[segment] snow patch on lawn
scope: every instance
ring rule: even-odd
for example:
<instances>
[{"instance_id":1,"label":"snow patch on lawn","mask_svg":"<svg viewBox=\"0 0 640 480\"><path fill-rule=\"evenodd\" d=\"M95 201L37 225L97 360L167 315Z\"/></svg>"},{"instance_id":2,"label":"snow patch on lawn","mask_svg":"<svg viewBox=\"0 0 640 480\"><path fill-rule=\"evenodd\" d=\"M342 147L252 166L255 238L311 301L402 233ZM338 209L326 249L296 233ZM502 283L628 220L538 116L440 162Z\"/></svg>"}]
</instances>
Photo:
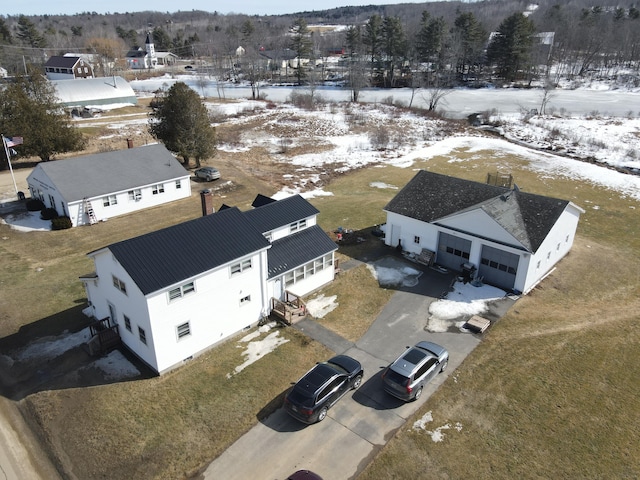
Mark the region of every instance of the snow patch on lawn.
<instances>
[{"instance_id":1,"label":"snow patch on lawn","mask_svg":"<svg viewBox=\"0 0 640 480\"><path fill-rule=\"evenodd\" d=\"M413 426L413 430L422 430L431 436L433 442L437 443L443 441L445 435L443 431L448 430L452 428L451 424L448 423L442 426L438 427L433 430L427 430L426 424L433 421L432 411L428 411L421 418L414 422ZM460 422L456 422L456 423L453 427L456 431L460 432L462 429L462 425Z\"/></svg>"},{"instance_id":2,"label":"snow patch on lawn","mask_svg":"<svg viewBox=\"0 0 640 480\"><path fill-rule=\"evenodd\" d=\"M307 311L315 318L322 318L339 306L336 295L326 297L322 294L317 297L310 300L306 303Z\"/></svg>"},{"instance_id":3,"label":"snow patch on lawn","mask_svg":"<svg viewBox=\"0 0 640 480\"><path fill-rule=\"evenodd\" d=\"M273 351L279 346L288 342L289 340L280 336L280 331L275 331L269 334L261 340L253 340L264 333L268 332L276 323L271 323L260 327L257 330L243 337L238 341L247 344L242 354L245 358L244 362L235 368L232 374L227 374L227 378L231 378L233 374L237 374L269 353ZM244 348L240 346L238 348Z\"/></svg>"}]
</instances>

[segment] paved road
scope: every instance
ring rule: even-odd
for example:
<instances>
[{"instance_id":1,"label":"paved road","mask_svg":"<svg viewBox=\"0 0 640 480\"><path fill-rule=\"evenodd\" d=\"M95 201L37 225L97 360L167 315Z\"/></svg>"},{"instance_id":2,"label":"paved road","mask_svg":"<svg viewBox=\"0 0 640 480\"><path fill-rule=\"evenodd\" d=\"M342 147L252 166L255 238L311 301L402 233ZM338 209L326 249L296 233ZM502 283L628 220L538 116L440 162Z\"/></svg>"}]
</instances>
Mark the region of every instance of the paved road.
<instances>
[{"instance_id":1,"label":"paved road","mask_svg":"<svg viewBox=\"0 0 640 480\"><path fill-rule=\"evenodd\" d=\"M481 340L476 335L460 333L428 333L424 331L429 305L450 283L450 278L432 271L422 277L418 286L396 292L366 334L354 344L329 333L310 319L295 325L298 329L321 341L338 353L345 353L359 360L364 367L365 377L363 385L336 404L322 423L306 426L292 419L281 408L250 430L209 466L199 478L210 480L224 479L228 480L254 478L258 472L261 479L283 479L298 469L309 469L328 479L337 480L352 478L361 471L392 435L452 373ZM444 346L450 351L449 368L433 380L424 391L419 401L407 403L397 400L385 393L382 388L381 371L406 347L426 338Z\"/></svg>"}]
</instances>

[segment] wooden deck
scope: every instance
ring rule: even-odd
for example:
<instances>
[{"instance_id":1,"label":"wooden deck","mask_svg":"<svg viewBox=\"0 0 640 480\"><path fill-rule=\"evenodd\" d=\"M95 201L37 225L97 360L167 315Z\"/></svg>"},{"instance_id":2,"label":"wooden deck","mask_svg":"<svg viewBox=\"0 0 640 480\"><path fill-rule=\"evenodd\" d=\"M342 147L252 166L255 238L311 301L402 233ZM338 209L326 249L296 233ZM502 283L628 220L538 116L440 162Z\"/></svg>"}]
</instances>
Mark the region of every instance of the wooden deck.
<instances>
[{"instance_id":1,"label":"wooden deck","mask_svg":"<svg viewBox=\"0 0 640 480\"><path fill-rule=\"evenodd\" d=\"M305 317L307 313L307 308L301 298L289 291L285 291L284 300L280 300L275 298L271 298L271 313L275 315L282 320L288 325L290 325Z\"/></svg>"}]
</instances>

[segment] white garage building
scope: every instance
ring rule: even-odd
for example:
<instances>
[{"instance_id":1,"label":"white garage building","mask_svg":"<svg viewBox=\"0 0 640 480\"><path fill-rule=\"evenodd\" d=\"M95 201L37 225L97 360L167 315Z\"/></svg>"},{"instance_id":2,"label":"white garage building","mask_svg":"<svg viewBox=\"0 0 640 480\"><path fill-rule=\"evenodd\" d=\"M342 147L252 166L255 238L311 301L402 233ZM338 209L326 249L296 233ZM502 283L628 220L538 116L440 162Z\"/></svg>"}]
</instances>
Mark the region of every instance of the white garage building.
<instances>
[{"instance_id":1,"label":"white garage building","mask_svg":"<svg viewBox=\"0 0 640 480\"><path fill-rule=\"evenodd\" d=\"M582 209L572 202L523 192L517 188L513 189L465 180L421 170L384 208L386 213L385 244L431 259L439 265L455 271L470 271L485 282L509 291L528 293L571 249Z\"/></svg>"}]
</instances>

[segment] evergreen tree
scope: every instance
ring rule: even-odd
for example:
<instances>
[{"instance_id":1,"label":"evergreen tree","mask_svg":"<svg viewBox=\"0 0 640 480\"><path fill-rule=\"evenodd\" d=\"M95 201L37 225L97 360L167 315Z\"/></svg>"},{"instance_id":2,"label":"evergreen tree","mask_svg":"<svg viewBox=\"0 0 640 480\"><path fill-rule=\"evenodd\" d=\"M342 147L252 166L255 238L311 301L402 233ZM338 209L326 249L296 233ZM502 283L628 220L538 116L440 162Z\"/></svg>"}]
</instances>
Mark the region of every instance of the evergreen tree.
<instances>
[{"instance_id":1,"label":"evergreen tree","mask_svg":"<svg viewBox=\"0 0 640 480\"><path fill-rule=\"evenodd\" d=\"M0 17L0 44L11 44L12 42L12 36L10 30L5 21L4 18Z\"/></svg>"},{"instance_id":2,"label":"evergreen tree","mask_svg":"<svg viewBox=\"0 0 640 480\"><path fill-rule=\"evenodd\" d=\"M18 30L16 36L26 44L31 47L38 48L43 48L47 45L44 36L39 33L35 25L25 16L21 15L18 20Z\"/></svg>"},{"instance_id":3,"label":"evergreen tree","mask_svg":"<svg viewBox=\"0 0 640 480\"><path fill-rule=\"evenodd\" d=\"M514 81L530 68L531 49L533 42L533 35L535 32L535 27L531 20L520 13L516 13L506 18L500 25L487 49L487 57L489 62L497 66L498 75L506 81Z\"/></svg>"},{"instance_id":4,"label":"evergreen tree","mask_svg":"<svg viewBox=\"0 0 640 480\"><path fill-rule=\"evenodd\" d=\"M312 43L309 36L310 34L306 21L302 18L297 18L291 28L292 36L290 44L290 48L296 53L297 60L296 71L296 75L299 86L302 80L305 76L303 65L301 64L301 60L309 57L312 52Z\"/></svg>"},{"instance_id":5,"label":"evergreen tree","mask_svg":"<svg viewBox=\"0 0 640 480\"><path fill-rule=\"evenodd\" d=\"M347 49L348 60L348 81L351 92L350 98L352 102L357 102L361 91L367 84L365 72L366 66L364 65L362 51L363 45L362 32L360 26L352 25L347 28L345 41Z\"/></svg>"},{"instance_id":6,"label":"evergreen tree","mask_svg":"<svg viewBox=\"0 0 640 480\"><path fill-rule=\"evenodd\" d=\"M214 156L216 149L216 137L215 130L211 123L207 109L195 91L182 82L176 82L168 91L159 93L155 98L152 104L153 109L149 125L149 131L153 137L163 142L166 148L182 158L183 165L188 168L191 157L195 159L197 168L201 165L201 160Z\"/></svg>"},{"instance_id":7,"label":"evergreen tree","mask_svg":"<svg viewBox=\"0 0 640 480\"><path fill-rule=\"evenodd\" d=\"M368 20L365 26L362 38L363 42L367 47L367 53L370 62L372 75L375 69L377 68L380 61L382 46L382 18L378 15L374 13Z\"/></svg>"},{"instance_id":8,"label":"evergreen tree","mask_svg":"<svg viewBox=\"0 0 640 480\"><path fill-rule=\"evenodd\" d=\"M24 143L20 148L19 153L24 156L37 156L44 161L51 160L56 154L80 150L84 148L85 143L80 130L71 124L68 116L61 108L53 86L42 75L39 70L31 69L27 75L18 74L14 81L7 84L5 88L0 90L0 128L3 133L10 136L16 135L24 137Z\"/></svg>"},{"instance_id":9,"label":"evergreen tree","mask_svg":"<svg viewBox=\"0 0 640 480\"><path fill-rule=\"evenodd\" d=\"M407 50L407 44L401 21L399 17L385 17L382 23L382 38L383 40L382 49L385 56L386 74L384 77L384 85L387 87L394 87L396 83L397 70L401 68L403 60L406 58Z\"/></svg>"},{"instance_id":10,"label":"evergreen tree","mask_svg":"<svg viewBox=\"0 0 640 480\"><path fill-rule=\"evenodd\" d=\"M170 51L173 47L171 38L164 28L160 27L155 27L152 32L152 36L155 50L158 51Z\"/></svg>"},{"instance_id":11,"label":"evergreen tree","mask_svg":"<svg viewBox=\"0 0 640 480\"><path fill-rule=\"evenodd\" d=\"M454 22L454 26L452 32L453 47L456 67L456 71L463 80L469 75L478 73L481 62L481 57L487 35L485 30L479 22L471 12L458 14Z\"/></svg>"}]
</instances>

